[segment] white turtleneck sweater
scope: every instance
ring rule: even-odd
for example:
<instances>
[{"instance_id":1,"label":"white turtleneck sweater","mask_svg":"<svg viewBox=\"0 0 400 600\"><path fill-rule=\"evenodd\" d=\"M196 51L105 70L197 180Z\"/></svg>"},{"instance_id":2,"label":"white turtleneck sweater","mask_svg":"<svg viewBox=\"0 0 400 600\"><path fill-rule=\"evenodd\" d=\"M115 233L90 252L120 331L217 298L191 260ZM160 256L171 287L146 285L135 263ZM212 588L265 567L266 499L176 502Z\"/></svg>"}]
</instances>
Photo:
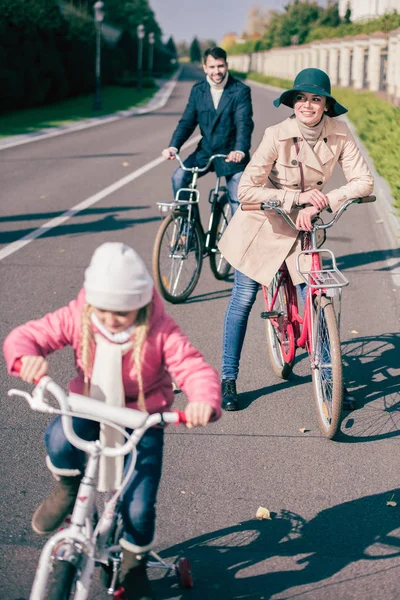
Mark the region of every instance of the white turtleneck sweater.
<instances>
[{"instance_id":1,"label":"white turtleneck sweater","mask_svg":"<svg viewBox=\"0 0 400 600\"><path fill-rule=\"evenodd\" d=\"M217 109L229 76L227 71L224 79L218 84L216 83L207 75L206 79L210 87L211 94L215 110Z\"/></svg>"}]
</instances>

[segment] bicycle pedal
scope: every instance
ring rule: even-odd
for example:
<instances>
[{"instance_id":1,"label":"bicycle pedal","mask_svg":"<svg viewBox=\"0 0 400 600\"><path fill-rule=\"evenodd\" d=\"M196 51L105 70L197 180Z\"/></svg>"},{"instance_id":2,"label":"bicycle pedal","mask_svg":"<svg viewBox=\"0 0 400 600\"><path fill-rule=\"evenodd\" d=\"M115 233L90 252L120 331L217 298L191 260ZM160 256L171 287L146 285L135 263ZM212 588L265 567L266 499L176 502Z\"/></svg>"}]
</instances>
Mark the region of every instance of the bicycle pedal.
<instances>
[{"instance_id":1,"label":"bicycle pedal","mask_svg":"<svg viewBox=\"0 0 400 600\"><path fill-rule=\"evenodd\" d=\"M275 319L279 318L282 314L277 311L263 311L260 316L261 316L262 319Z\"/></svg>"}]
</instances>

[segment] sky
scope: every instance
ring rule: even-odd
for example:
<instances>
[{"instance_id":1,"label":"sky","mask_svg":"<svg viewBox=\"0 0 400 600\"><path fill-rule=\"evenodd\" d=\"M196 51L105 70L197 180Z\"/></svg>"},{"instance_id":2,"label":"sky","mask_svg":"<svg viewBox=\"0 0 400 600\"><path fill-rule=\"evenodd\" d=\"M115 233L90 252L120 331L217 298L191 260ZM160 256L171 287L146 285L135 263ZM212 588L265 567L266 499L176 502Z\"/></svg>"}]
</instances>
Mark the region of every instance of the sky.
<instances>
[{"instance_id":1,"label":"sky","mask_svg":"<svg viewBox=\"0 0 400 600\"><path fill-rule=\"evenodd\" d=\"M255 5L261 8L282 9L290 0L148 0L166 39L172 35L176 43L185 40L189 42L195 37L199 39L212 39L219 43L224 35L229 32L242 33L245 25L248 10ZM322 0L319 4L325 4Z\"/></svg>"}]
</instances>

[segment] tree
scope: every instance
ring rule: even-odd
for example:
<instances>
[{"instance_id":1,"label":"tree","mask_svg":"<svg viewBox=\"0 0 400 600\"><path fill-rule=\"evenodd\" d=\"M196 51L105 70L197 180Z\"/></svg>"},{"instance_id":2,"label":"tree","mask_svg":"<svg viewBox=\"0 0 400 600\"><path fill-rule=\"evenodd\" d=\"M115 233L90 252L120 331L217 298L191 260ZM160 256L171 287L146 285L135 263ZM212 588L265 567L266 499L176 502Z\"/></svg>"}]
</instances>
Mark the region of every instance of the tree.
<instances>
[{"instance_id":1,"label":"tree","mask_svg":"<svg viewBox=\"0 0 400 600\"><path fill-rule=\"evenodd\" d=\"M195 63L197 62L201 62L202 58L201 48L199 42L195 36L190 46L189 55L190 53L190 58L191 62Z\"/></svg>"},{"instance_id":2,"label":"tree","mask_svg":"<svg viewBox=\"0 0 400 600\"><path fill-rule=\"evenodd\" d=\"M167 49L174 58L177 58L178 54L178 53L174 40L172 36L171 35L166 44L166 47Z\"/></svg>"},{"instance_id":3,"label":"tree","mask_svg":"<svg viewBox=\"0 0 400 600\"><path fill-rule=\"evenodd\" d=\"M350 2L347 3L347 8L344 17L344 21L346 24L350 24L351 22L351 9Z\"/></svg>"},{"instance_id":4,"label":"tree","mask_svg":"<svg viewBox=\"0 0 400 600\"><path fill-rule=\"evenodd\" d=\"M341 19L339 13L339 6L337 2L330 2L326 7L321 14L320 18L318 22L317 26L321 26L336 27L340 25Z\"/></svg>"}]
</instances>

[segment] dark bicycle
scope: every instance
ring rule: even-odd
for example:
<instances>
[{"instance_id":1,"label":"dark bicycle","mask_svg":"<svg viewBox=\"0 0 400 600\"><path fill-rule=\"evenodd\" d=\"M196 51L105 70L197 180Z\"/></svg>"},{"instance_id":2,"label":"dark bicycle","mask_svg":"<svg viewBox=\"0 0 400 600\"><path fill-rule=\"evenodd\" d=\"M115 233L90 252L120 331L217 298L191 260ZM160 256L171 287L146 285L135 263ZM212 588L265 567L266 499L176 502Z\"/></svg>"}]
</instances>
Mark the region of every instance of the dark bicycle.
<instances>
[{"instance_id":1,"label":"dark bicycle","mask_svg":"<svg viewBox=\"0 0 400 600\"><path fill-rule=\"evenodd\" d=\"M215 158L226 158L226 154L218 154L211 156L206 166L202 168L196 167L189 168L184 166L179 154L175 154L183 170L192 172L192 180L187 188L181 188L177 191L174 202L157 202L161 213L168 213L162 223L155 239L152 264L153 268L153 278L158 289L164 298L171 303L182 303L191 295L197 284L200 276L204 257L209 256L211 269L217 280L225 280L229 275L231 267L219 250L217 245L231 218L231 210L226 187L220 185L220 179L217 175L215 187L210 190L208 201L211 205L211 211L208 225L208 229L205 233L201 221L199 206L200 193L197 187L198 175L208 170Z\"/></svg>"}]
</instances>

